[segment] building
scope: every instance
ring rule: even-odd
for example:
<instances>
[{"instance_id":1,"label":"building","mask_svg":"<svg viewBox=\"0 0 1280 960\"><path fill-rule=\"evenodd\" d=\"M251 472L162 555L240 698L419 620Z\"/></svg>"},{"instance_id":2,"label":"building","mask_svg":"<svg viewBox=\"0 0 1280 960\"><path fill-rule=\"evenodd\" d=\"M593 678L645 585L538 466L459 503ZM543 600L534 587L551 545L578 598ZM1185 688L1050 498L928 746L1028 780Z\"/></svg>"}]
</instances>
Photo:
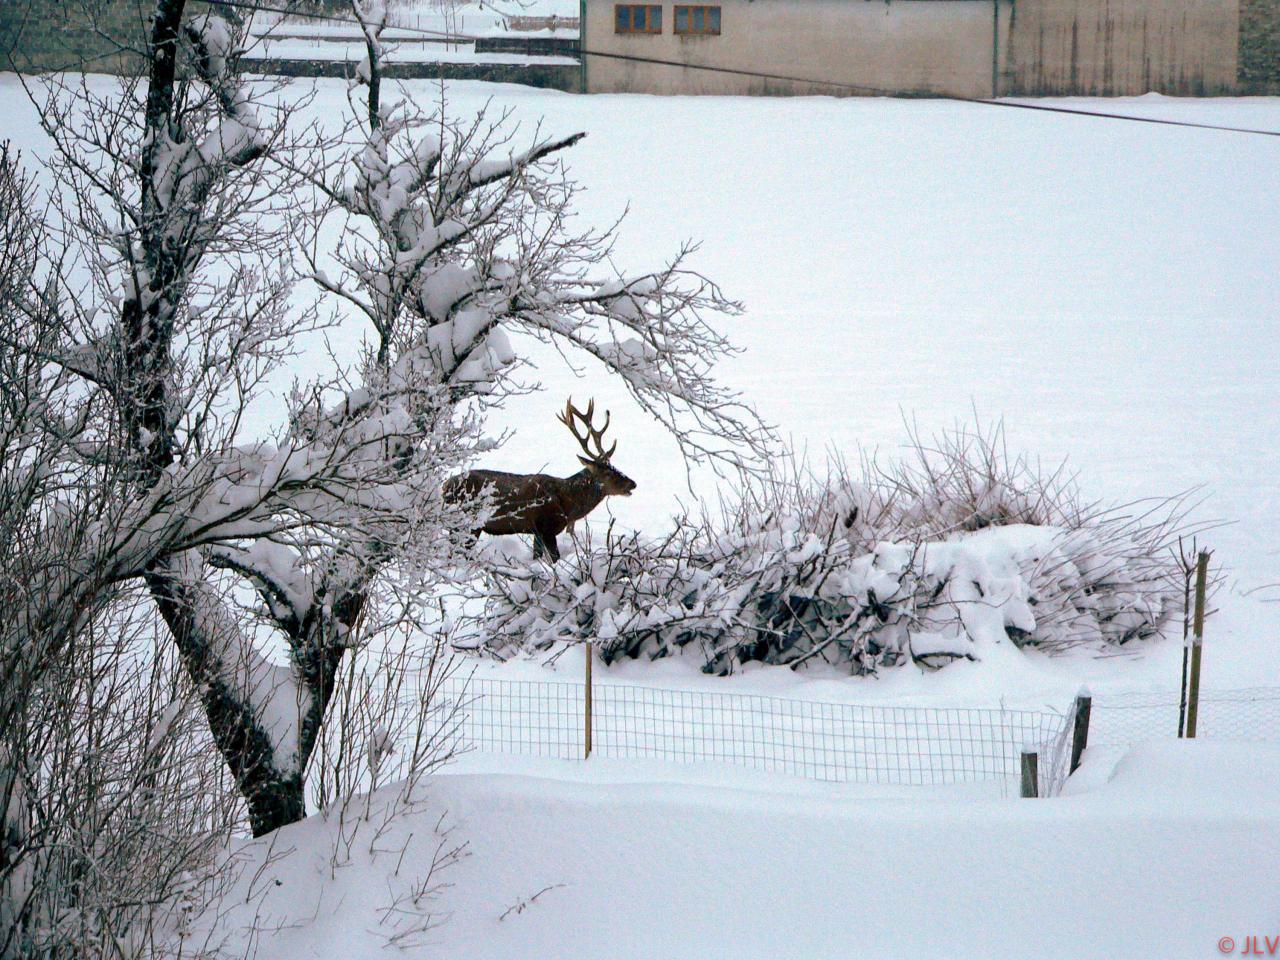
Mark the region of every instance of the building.
<instances>
[{"instance_id":1,"label":"building","mask_svg":"<svg viewBox=\"0 0 1280 960\"><path fill-rule=\"evenodd\" d=\"M396 75L477 77L602 92L722 94L864 94L968 96L1134 95L1152 91L1175 95L1280 94L1280 0L728 0L699 4L581 0L581 66L546 67L555 77L493 65L424 64ZM0 0L0 69L123 72L135 69L154 0ZM254 68L287 73L285 67L262 61ZM350 64L330 63L332 75L345 75Z\"/></svg>"},{"instance_id":2,"label":"building","mask_svg":"<svg viewBox=\"0 0 1280 960\"><path fill-rule=\"evenodd\" d=\"M1227 95L1280 92L1280 0L717 0L716 4L619 3L614 0L582 0L584 88L590 92L631 92L673 94L869 94L966 96L1134 95L1153 91L1176 95Z\"/></svg>"}]
</instances>

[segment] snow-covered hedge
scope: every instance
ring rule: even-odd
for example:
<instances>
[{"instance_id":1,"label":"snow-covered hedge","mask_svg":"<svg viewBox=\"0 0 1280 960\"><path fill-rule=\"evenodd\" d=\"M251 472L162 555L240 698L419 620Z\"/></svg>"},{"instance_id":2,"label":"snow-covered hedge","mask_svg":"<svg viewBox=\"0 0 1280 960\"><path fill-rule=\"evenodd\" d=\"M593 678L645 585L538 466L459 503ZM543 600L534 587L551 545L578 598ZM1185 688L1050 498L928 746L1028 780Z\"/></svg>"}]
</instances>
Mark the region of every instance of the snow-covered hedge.
<instances>
[{"instance_id":1,"label":"snow-covered hedge","mask_svg":"<svg viewBox=\"0 0 1280 960\"><path fill-rule=\"evenodd\" d=\"M1006 456L998 429L991 434L953 433L928 446L917 442L912 461L885 469L872 461L857 472L837 462L823 478L799 474L770 482L722 510L719 517L682 518L662 538L636 534L586 538L555 567L513 559L490 566L486 606L473 637L498 657L591 639L604 658L665 656L685 647L698 650L708 672L725 673L746 660L795 665L817 658L865 673L910 660L931 665L980 656L984 646L1003 642L1058 651L1079 644L1118 645L1157 634L1182 612L1182 583L1171 547L1182 517L1177 502L1159 502L1150 510L1106 510L1079 501L1071 480Z\"/></svg>"}]
</instances>

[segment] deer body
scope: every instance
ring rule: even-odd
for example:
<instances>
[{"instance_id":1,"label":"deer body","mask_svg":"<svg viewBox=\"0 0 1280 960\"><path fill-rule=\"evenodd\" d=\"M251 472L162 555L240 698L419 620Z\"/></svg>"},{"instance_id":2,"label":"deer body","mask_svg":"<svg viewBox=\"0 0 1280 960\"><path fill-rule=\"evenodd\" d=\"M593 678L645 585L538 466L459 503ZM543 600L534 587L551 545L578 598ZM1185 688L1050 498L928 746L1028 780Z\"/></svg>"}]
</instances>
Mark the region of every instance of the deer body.
<instances>
[{"instance_id":1,"label":"deer body","mask_svg":"<svg viewBox=\"0 0 1280 960\"><path fill-rule=\"evenodd\" d=\"M561 478L545 474L522 474L480 469L450 478L443 486L443 496L448 503L461 503L490 497L493 509L492 515L475 534L486 533L494 535L523 534L533 535L536 555L547 554L554 563L560 556L556 540L559 534L593 511L607 495L629 496L637 485L608 462L617 444L605 452L600 441L609 421L597 431L590 426L595 403L591 402L585 415L575 409L570 401L560 419L570 428L588 456L579 458L585 468L570 477ZM575 418L587 424L588 437L580 436L574 426ZM588 440L595 440L596 450L590 448Z\"/></svg>"}]
</instances>

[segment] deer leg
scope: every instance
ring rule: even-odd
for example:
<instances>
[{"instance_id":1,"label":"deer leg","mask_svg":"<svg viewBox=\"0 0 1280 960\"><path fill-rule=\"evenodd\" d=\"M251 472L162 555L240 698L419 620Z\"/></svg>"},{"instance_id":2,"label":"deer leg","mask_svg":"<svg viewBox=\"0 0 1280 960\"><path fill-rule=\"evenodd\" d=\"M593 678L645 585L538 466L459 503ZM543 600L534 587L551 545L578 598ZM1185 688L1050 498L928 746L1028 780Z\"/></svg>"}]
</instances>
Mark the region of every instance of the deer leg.
<instances>
[{"instance_id":1,"label":"deer leg","mask_svg":"<svg viewBox=\"0 0 1280 960\"><path fill-rule=\"evenodd\" d=\"M537 528L534 536L535 556L540 557L544 550L550 558L550 562L554 564L561 558L557 542L558 531L554 525L545 525Z\"/></svg>"}]
</instances>

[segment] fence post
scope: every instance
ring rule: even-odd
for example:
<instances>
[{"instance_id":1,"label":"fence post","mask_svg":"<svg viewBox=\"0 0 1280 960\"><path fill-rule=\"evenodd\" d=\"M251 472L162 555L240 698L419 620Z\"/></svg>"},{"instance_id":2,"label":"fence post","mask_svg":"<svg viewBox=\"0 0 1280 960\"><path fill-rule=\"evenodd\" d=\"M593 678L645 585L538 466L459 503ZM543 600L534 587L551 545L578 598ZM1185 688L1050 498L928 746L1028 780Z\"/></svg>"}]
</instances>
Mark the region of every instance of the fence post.
<instances>
[{"instance_id":1,"label":"fence post","mask_svg":"<svg viewBox=\"0 0 1280 960\"><path fill-rule=\"evenodd\" d=\"M1021 754L1021 798L1033 798L1038 797L1038 753L1025 750Z\"/></svg>"},{"instance_id":2,"label":"fence post","mask_svg":"<svg viewBox=\"0 0 1280 960\"><path fill-rule=\"evenodd\" d=\"M1193 626L1190 673L1187 692L1187 704L1185 738L1195 738L1198 718L1198 703L1206 597L1208 564L1210 555L1209 551L1200 551L1197 562L1195 602Z\"/></svg>"},{"instance_id":3,"label":"fence post","mask_svg":"<svg viewBox=\"0 0 1280 960\"><path fill-rule=\"evenodd\" d=\"M1073 774L1079 766L1082 754L1087 746L1089 726L1091 711L1091 695L1087 688L1082 688L1075 699L1074 718L1071 758L1068 775Z\"/></svg>"},{"instance_id":4,"label":"fence post","mask_svg":"<svg viewBox=\"0 0 1280 960\"><path fill-rule=\"evenodd\" d=\"M593 649L591 641L587 641L585 647L586 656L585 661L584 721L584 740L585 748L584 759L589 759L592 748L592 706L593 694L592 671Z\"/></svg>"}]
</instances>

